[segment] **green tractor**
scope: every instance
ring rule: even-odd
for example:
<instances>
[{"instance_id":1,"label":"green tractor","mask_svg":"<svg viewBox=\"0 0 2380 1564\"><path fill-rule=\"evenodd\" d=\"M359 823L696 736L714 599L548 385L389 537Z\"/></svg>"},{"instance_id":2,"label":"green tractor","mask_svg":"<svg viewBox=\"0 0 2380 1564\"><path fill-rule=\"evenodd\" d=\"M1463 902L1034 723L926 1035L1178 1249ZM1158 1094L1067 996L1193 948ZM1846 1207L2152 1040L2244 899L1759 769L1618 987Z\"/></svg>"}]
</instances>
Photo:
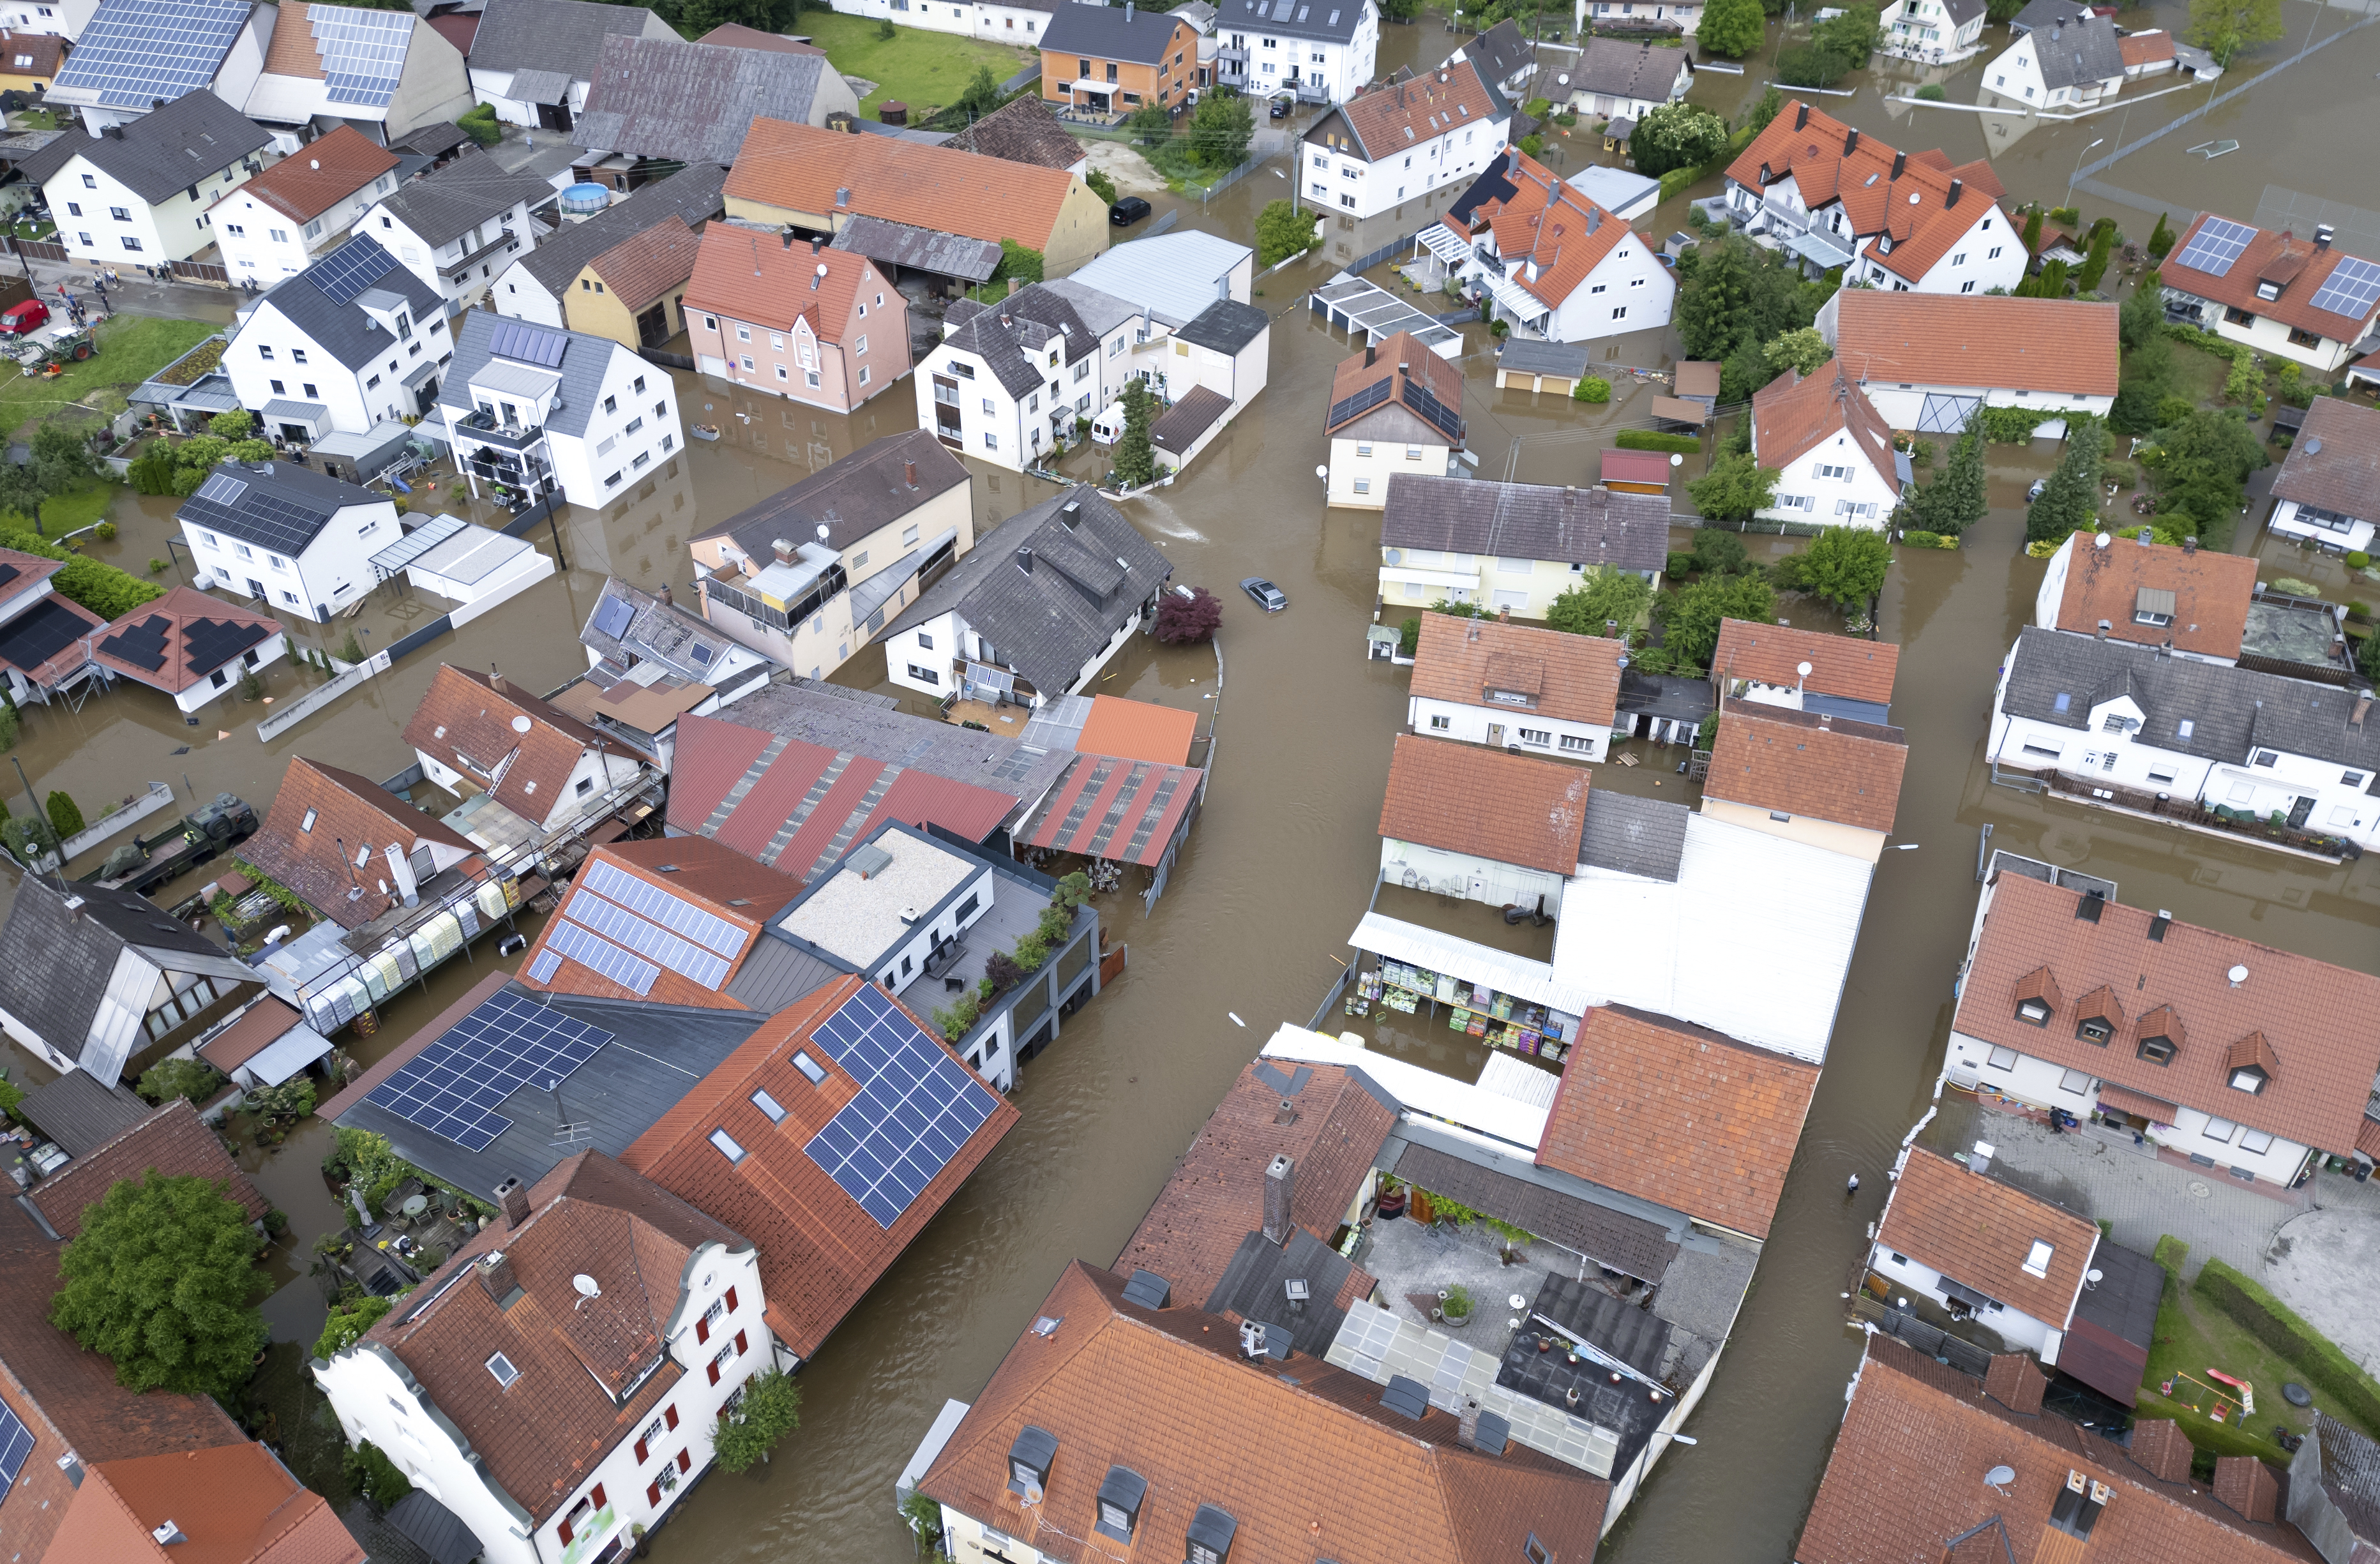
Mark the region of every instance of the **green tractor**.
<instances>
[{"instance_id":1,"label":"green tractor","mask_svg":"<svg viewBox=\"0 0 2380 1564\"><path fill-rule=\"evenodd\" d=\"M52 378L61 374L67 364L91 358L99 351L95 331L88 326L67 328L52 336L27 342L12 350L25 375Z\"/></svg>"}]
</instances>

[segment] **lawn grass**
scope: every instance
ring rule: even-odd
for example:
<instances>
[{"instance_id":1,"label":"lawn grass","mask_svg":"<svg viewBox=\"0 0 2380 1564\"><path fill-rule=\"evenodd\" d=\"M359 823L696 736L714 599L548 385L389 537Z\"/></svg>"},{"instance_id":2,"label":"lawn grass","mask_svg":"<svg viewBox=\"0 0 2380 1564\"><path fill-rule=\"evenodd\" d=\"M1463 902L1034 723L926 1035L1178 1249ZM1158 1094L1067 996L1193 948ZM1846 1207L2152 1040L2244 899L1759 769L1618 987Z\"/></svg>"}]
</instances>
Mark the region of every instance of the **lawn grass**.
<instances>
[{"instance_id":1,"label":"lawn grass","mask_svg":"<svg viewBox=\"0 0 2380 1564\"><path fill-rule=\"evenodd\" d=\"M58 415L112 414L123 409L128 392L198 343L224 329L211 322L121 315L98 324L98 352L88 360L67 365L60 376L48 380L23 374L14 363L0 359L0 430L14 437L28 421Z\"/></svg>"},{"instance_id":2,"label":"lawn grass","mask_svg":"<svg viewBox=\"0 0 2380 1564\"><path fill-rule=\"evenodd\" d=\"M2302 1435L2311 1427L2311 1411L2290 1407L2280 1396L2281 1384L2300 1377L2299 1373L2244 1329L2180 1283L2168 1270L2143 1387L2135 1411L2138 1418L2173 1418L2196 1447L2223 1455L2252 1454L2285 1466L2290 1457L2268 1437L2277 1423ZM2159 1393L2157 1387L2178 1370L2222 1388L2205 1374L2210 1365L2254 1385L2257 1409L2252 1417L2218 1423Z\"/></svg>"},{"instance_id":3,"label":"lawn grass","mask_svg":"<svg viewBox=\"0 0 2380 1564\"><path fill-rule=\"evenodd\" d=\"M861 102L862 112L872 116L876 105L890 99L908 104L912 125L919 122L932 110L955 103L978 67L989 66L996 81L1005 81L1036 57L1026 51L944 33L895 27L892 42L880 40L876 19L837 13L805 12L800 24L839 73L872 80L879 86Z\"/></svg>"},{"instance_id":4,"label":"lawn grass","mask_svg":"<svg viewBox=\"0 0 2380 1564\"><path fill-rule=\"evenodd\" d=\"M85 489L69 494L53 496L42 503L41 520L43 534L54 540L104 519L115 497L124 491L121 485L107 481L96 481ZM18 516L12 512L0 511L0 520L31 530L31 519Z\"/></svg>"}]
</instances>

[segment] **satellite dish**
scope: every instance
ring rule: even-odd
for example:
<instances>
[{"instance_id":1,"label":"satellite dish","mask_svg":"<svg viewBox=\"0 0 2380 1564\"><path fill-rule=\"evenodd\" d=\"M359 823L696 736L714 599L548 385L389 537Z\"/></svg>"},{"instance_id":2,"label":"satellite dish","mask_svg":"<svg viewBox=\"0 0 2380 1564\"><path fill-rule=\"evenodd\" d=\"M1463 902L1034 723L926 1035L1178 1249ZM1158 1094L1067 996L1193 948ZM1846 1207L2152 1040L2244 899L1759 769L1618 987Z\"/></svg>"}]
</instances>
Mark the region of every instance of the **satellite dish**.
<instances>
[{"instance_id":1,"label":"satellite dish","mask_svg":"<svg viewBox=\"0 0 2380 1564\"><path fill-rule=\"evenodd\" d=\"M1682 454L1672 453L1670 458L1670 465L1674 467L1682 467Z\"/></svg>"},{"instance_id":2,"label":"satellite dish","mask_svg":"<svg viewBox=\"0 0 2380 1564\"><path fill-rule=\"evenodd\" d=\"M533 726L532 719L526 714L520 714L512 719L511 727L516 733L525 734L530 732Z\"/></svg>"},{"instance_id":3,"label":"satellite dish","mask_svg":"<svg viewBox=\"0 0 2380 1564\"><path fill-rule=\"evenodd\" d=\"M1570 79L1567 74L1558 75L1557 80L1559 85L1566 86L1569 84Z\"/></svg>"},{"instance_id":4,"label":"satellite dish","mask_svg":"<svg viewBox=\"0 0 2380 1564\"><path fill-rule=\"evenodd\" d=\"M1020 1496L1022 1502L1027 1505L1037 1505L1042 1502L1045 1491L1038 1482L1027 1481L1023 1486Z\"/></svg>"},{"instance_id":5,"label":"satellite dish","mask_svg":"<svg viewBox=\"0 0 2380 1564\"><path fill-rule=\"evenodd\" d=\"M2234 964L2226 975L2230 985L2236 988L2244 982L2249 976L2249 968L2243 964Z\"/></svg>"},{"instance_id":6,"label":"satellite dish","mask_svg":"<svg viewBox=\"0 0 2380 1564\"><path fill-rule=\"evenodd\" d=\"M1805 661L1797 663L1797 673L1805 680L1813 671L1813 665Z\"/></svg>"},{"instance_id":7,"label":"satellite dish","mask_svg":"<svg viewBox=\"0 0 2380 1564\"><path fill-rule=\"evenodd\" d=\"M2095 1286L2104 1279L2104 1269L2094 1268L2087 1271L2085 1279L2086 1282Z\"/></svg>"},{"instance_id":8,"label":"satellite dish","mask_svg":"<svg viewBox=\"0 0 2380 1564\"><path fill-rule=\"evenodd\" d=\"M2011 1467L2005 1465L1996 1465L1986 1473L1984 1479L1986 1485L1997 1490L2004 1491L2007 1485L2015 1482L2017 1473Z\"/></svg>"},{"instance_id":9,"label":"satellite dish","mask_svg":"<svg viewBox=\"0 0 2380 1564\"><path fill-rule=\"evenodd\" d=\"M829 265L822 261L816 267L816 273L819 277L822 278L829 274Z\"/></svg>"},{"instance_id":10,"label":"satellite dish","mask_svg":"<svg viewBox=\"0 0 2380 1564\"><path fill-rule=\"evenodd\" d=\"M593 1299L601 1297L601 1289L595 1279L584 1273L577 1273L573 1276L572 1284L576 1291L584 1298Z\"/></svg>"}]
</instances>

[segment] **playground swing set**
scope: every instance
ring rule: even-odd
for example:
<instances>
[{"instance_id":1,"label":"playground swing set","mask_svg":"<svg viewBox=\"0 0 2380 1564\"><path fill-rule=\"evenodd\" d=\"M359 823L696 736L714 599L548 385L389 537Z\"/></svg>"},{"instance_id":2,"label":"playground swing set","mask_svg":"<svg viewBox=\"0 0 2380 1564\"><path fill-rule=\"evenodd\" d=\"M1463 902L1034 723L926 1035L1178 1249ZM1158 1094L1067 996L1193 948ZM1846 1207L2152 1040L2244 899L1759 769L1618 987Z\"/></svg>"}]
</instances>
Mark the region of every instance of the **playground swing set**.
<instances>
[{"instance_id":1,"label":"playground swing set","mask_svg":"<svg viewBox=\"0 0 2380 1564\"><path fill-rule=\"evenodd\" d=\"M2243 1425L2246 1418L2255 1415L2253 1384L2208 1367L2206 1377L2230 1388L2227 1391L2180 1370L2160 1384L2159 1394L2187 1407L2216 1423Z\"/></svg>"}]
</instances>

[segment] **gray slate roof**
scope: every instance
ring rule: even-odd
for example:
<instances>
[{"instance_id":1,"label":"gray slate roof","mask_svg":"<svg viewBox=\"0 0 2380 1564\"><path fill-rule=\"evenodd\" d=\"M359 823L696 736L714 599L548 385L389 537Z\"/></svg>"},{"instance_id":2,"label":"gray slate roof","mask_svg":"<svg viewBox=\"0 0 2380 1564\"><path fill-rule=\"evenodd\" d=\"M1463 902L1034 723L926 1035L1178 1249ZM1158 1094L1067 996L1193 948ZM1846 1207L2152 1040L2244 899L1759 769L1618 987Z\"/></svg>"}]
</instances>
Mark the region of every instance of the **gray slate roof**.
<instances>
[{"instance_id":1,"label":"gray slate roof","mask_svg":"<svg viewBox=\"0 0 2380 1564\"><path fill-rule=\"evenodd\" d=\"M2380 521L2380 411L2337 396L2317 397L2306 412L2301 430L2271 487L2273 497L2360 519Z\"/></svg>"},{"instance_id":2,"label":"gray slate roof","mask_svg":"<svg viewBox=\"0 0 2380 1564\"><path fill-rule=\"evenodd\" d=\"M2143 725L2133 741L2219 762L2241 764L2258 748L2270 748L2350 767L2371 773L2380 770L2380 721L2355 727L2348 721L2357 703L2354 692L2236 667L2160 655L2156 649L2030 626L2022 630L2013 654L2003 706L2010 713L2077 731L2090 731L2094 706L2128 695L2142 708ZM2180 723L2192 722L2190 736L2180 736ZM2059 696L2068 697L2066 710L2057 709Z\"/></svg>"},{"instance_id":3,"label":"gray slate roof","mask_svg":"<svg viewBox=\"0 0 2380 1564\"><path fill-rule=\"evenodd\" d=\"M1681 64L1688 64L1684 51L1616 38L1590 37L1580 57L1568 67L1571 91L1662 102L1670 97Z\"/></svg>"},{"instance_id":4,"label":"gray slate roof","mask_svg":"<svg viewBox=\"0 0 2380 1564\"><path fill-rule=\"evenodd\" d=\"M2039 29L2030 35L2046 87L2055 90L2121 78L2125 70L2114 21L2093 15L2085 20L2056 23Z\"/></svg>"},{"instance_id":5,"label":"gray slate roof","mask_svg":"<svg viewBox=\"0 0 2380 1564\"><path fill-rule=\"evenodd\" d=\"M766 926L722 993L764 1014L781 1011L851 970L795 943L771 924Z\"/></svg>"},{"instance_id":6,"label":"gray slate roof","mask_svg":"<svg viewBox=\"0 0 2380 1564\"><path fill-rule=\"evenodd\" d=\"M473 150L421 178L403 185L378 204L431 247L447 244L480 224L502 215L522 201L534 209L555 195L551 184L533 174L511 172L484 152Z\"/></svg>"},{"instance_id":7,"label":"gray slate roof","mask_svg":"<svg viewBox=\"0 0 2380 1564\"><path fill-rule=\"evenodd\" d=\"M35 183L46 182L78 154L132 189L145 202L157 202L268 146L271 134L208 91L194 91L97 138L70 132L20 161L18 167Z\"/></svg>"},{"instance_id":8,"label":"gray slate roof","mask_svg":"<svg viewBox=\"0 0 2380 1564\"><path fill-rule=\"evenodd\" d=\"M385 497L290 462L272 461L251 464L225 460L213 472L237 479L242 486L238 498L229 504L195 493L185 499L176 517L293 556L303 552L344 506L381 503Z\"/></svg>"},{"instance_id":9,"label":"gray slate roof","mask_svg":"<svg viewBox=\"0 0 2380 1564\"><path fill-rule=\"evenodd\" d=\"M418 331L445 317L445 301L368 234L358 233L315 261L308 269L269 289L261 302L269 303L302 333L352 371L374 360L390 346L390 334L373 322L358 303L340 304L317 285L334 260L359 273L370 268L378 268L378 274L370 279L371 288L401 297L410 305Z\"/></svg>"},{"instance_id":10,"label":"gray slate roof","mask_svg":"<svg viewBox=\"0 0 2380 1564\"><path fill-rule=\"evenodd\" d=\"M875 441L813 475L697 535L698 539L729 535L749 558L766 564L774 540L782 538L796 545L815 540L819 524L829 527L828 546L840 552L954 487L972 483L966 466L927 430L912 430ZM905 468L915 463L917 486L910 488Z\"/></svg>"},{"instance_id":11,"label":"gray slate roof","mask_svg":"<svg viewBox=\"0 0 2380 1564\"><path fill-rule=\"evenodd\" d=\"M614 35L606 38L585 108L576 118L569 135L576 146L677 162L732 163L754 118L765 117L808 124L821 76L829 67L826 56Z\"/></svg>"},{"instance_id":12,"label":"gray slate roof","mask_svg":"<svg viewBox=\"0 0 2380 1564\"><path fill-rule=\"evenodd\" d=\"M25 875L6 924L0 926L0 1005L67 1057L79 1058L121 953L128 945L223 960L225 952L140 896L64 880L60 876ZM65 903L79 895L83 905L70 912Z\"/></svg>"},{"instance_id":13,"label":"gray slate roof","mask_svg":"<svg viewBox=\"0 0 2380 1564\"><path fill-rule=\"evenodd\" d=\"M1073 306L1077 316L1093 333L1103 339L1117 327L1142 314L1141 307L1070 277L1045 282L1039 285L1059 295Z\"/></svg>"},{"instance_id":14,"label":"gray slate roof","mask_svg":"<svg viewBox=\"0 0 2380 1564\"><path fill-rule=\"evenodd\" d=\"M1118 509L1087 483L1009 518L986 535L877 638L885 639L954 609L994 648L1002 661L1045 695L1062 693L1145 600L1166 585L1172 564Z\"/></svg>"},{"instance_id":15,"label":"gray slate roof","mask_svg":"<svg viewBox=\"0 0 2380 1564\"><path fill-rule=\"evenodd\" d=\"M2014 37L2035 29L2046 29L2061 20L2070 21L2092 14L2087 0L2030 0L2010 22L2010 35Z\"/></svg>"},{"instance_id":16,"label":"gray slate roof","mask_svg":"<svg viewBox=\"0 0 2380 1564\"><path fill-rule=\"evenodd\" d=\"M1184 341L1233 356L1269 331L1271 316L1251 305L1220 299L1175 333Z\"/></svg>"},{"instance_id":17,"label":"gray slate roof","mask_svg":"<svg viewBox=\"0 0 2380 1564\"><path fill-rule=\"evenodd\" d=\"M1692 811L1687 806L1608 790L1593 790L1588 799L1579 862L1602 868L1671 882L1676 880Z\"/></svg>"},{"instance_id":18,"label":"gray slate roof","mask_svg":"<svg viewBox=\"0 0 2380 1564\"><path fill-rule=\"evenodd\" d=\"M109 1085L84 1071L74 1070L28 1093L16 1112L73 1158L84 1157L141 1122L152 1110L150 1105L123 1085Z\"/></svg>"},{"instance_id":19,"label":"gray slate roof","mask_svg":"<svg viewBox=\"0 0 2380 1564\"><path fill-rule=\"evenodd\" d=\"M495 72L542 69L561 74L571 81L592 80L607 37L615 34L667 39L679 35L650 9L641 6L594 3L590 0L488 0L472 42L468 62L472 68Z\"/></svg>"},{"instance_id":20,"label":"gray slate roof","mask_svg":"<svg viewBox=\"0 0 2380 1564\"><path fill-rule=\"evenodd\" d=\"M560 363L548 367L561 376L561 405L547 415L544 425L550 431L574 436L582 435L599 406L601 386L613 353L630 351L613 339L564 331L554 333L567 339ZM459 318L453 358L441 383L439 405L466 414L476 406L468 381L494 358L490 347L498 326L514 323L490 311L475 309Z\"/></svg>"},{"instance_id":21,"label":"gray slate roof","mask_svg":"<svg viewBox=\"0 0 2380 1564\"><path fill-rule=\"evenodd\" d=\"M589 262L618 244L674 215L695 227L724 213L722 188L727 170L716 164L695 164L640 188L583 223L564 225L517 262L546 291L558 296Z\"/></svg>"},{"instance_id":22,"label":"gray slate roof","mask_svg":"<svg viewBox=\"0 0 2380 1564\"><path fill-rule=\"evenodd\" d=\"M1100 337L1080 318L1067 296L1037 283L990 306L965 299L953 302L945 315L947 346L978 356L1013 397L1020 399L1077 360L1098 352ZM1052 341L1062 341L1060 370L1050 370L1045 360Z\"/></svg>"},{"instance_id":23,"label":"gray slate roof","mask_svg":"<svg viewBox=\"0 0 2380 1564\"><path fill-rule=\"evenodd\" d=\"M1520 30L1517 22L1509 18L1463 45L1464 56L1478 65L1482 77L1498 88L1524 70L1535 67L1536 60L1533 47Z\"/></svg>"},{"instance_id":24,"label":"gray slate roof","mask_svg":"<svg viewBox=\"0 0 2380 1564\"><path fill-rule=\"evenodd\" d=\"M1182 19L1161 11L1085 5L1061 5L1052 9L1039 43L1044 55L1086 56L1094 59L1154 65L1166 55L1173 31Z\"/></svg>"},{"instance_id":25,"label":"gray slate roof","mask_svg":"<svg viewBox=\"0 0 2380 1564\"><path fill-rule=\"evenodd\" d=\"M851 216L828 247L860 255L881 265L894 265L978 284L989 280L1003 257L1001 246L995 241L972 239L864 214Z\"/></svg>"},{"instance_id":26,"label":"gray slate roof","mask_svg":"<svg viewBox=\"0 0 2380 1564\"><path fill-rule=\"evenodd\" d=\"M1389 481L1380 540L1383 547L1415 548L1648 571L1663 569L1669 550L1669 504L1665 496L1617 492L1595 487L1568 488L1398 474Z\"/></svg>"},{"instance_id":27,"label":"gray slate roof","mask_svg":"<svg viewBox=\"0 0 2380 1564\"><path fill-rule=\"evenodd\" d=\"M1506 341L1497 359L1498 368L1520 373L1577 379L1585 377L1590 361L1590 351L1585 345L1516 338Z\"/></svg>"},{"instance_id":28,"label":"gray slate roof","mask_svg":"<svg viewBox=\"0 0 2380 1564\"><path fill-rule=\"evenodd\" d=\"M1220 0L1218 29L1257 30L1269 35L1339 42L1351 42L1365 9L1366 0Z\"/></svg>"}]
</instances>

